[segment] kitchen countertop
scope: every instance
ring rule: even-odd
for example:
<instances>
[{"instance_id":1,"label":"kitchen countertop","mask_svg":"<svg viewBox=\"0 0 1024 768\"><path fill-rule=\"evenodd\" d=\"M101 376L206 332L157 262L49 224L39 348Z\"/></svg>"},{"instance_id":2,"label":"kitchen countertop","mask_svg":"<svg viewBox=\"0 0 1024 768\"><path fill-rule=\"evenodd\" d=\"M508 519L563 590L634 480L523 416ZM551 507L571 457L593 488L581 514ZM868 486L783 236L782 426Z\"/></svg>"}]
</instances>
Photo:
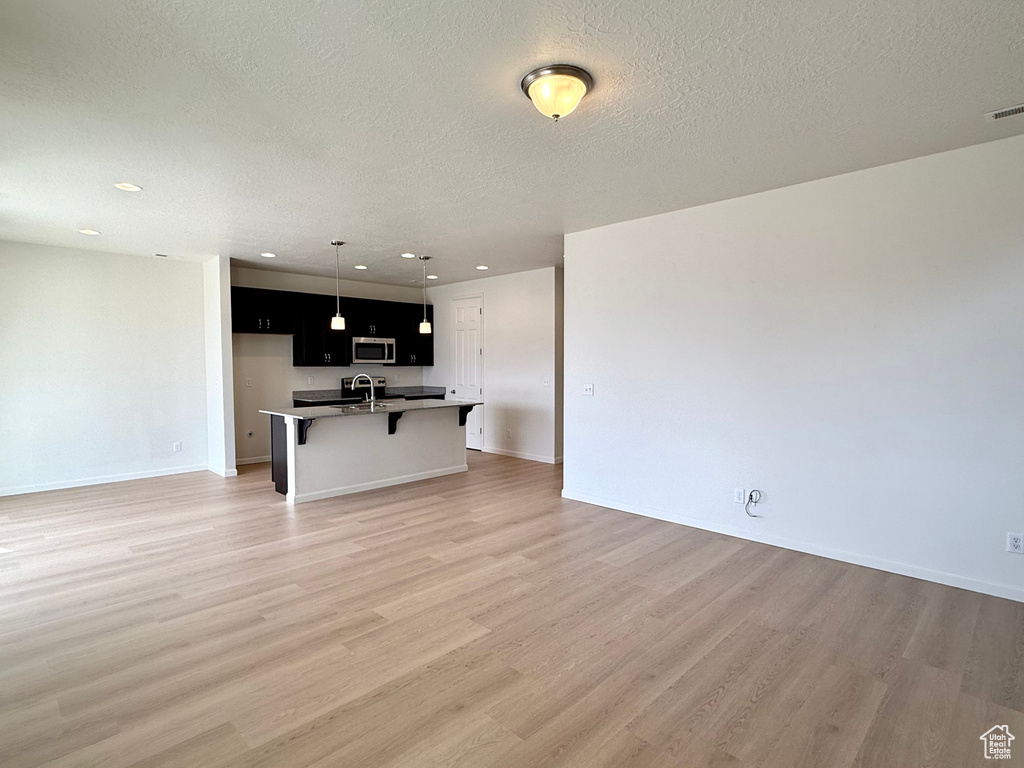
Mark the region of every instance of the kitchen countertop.
<instances>
[{"instance_id":1,"label":"kitchen countertop","mask_svg":"<svg viewBox=\"0 0 1024 768\"><path fill-rule=\"evenodd\" d=\"M429 399L408 401L402 400L391 400L376 406L375 410L356 410L349 406L339 405L335 406L329 405L305 407L285 407L260 409L260 413L300 419L312 419L329 417L375 415L402 412L482 405L483 401L469 400L443 400Z\"/></svg>"},{"instance_id":2,"label":"kitchen countertop","mask_svg":"<svg viewBox=\"0 0 1024 768\"><path fill-rule=\"evenodd\" d=\"M355 401L361 398L358 396L354 397L344 395L341 389L327 389L323 390L292 391L292 399L316 404L318 401L333 402L351 399ZM444 397L447 388L440 386L400 386L392 387L385 388L387 398L398 397Z\"/></svg>"},{"instance_id":3,"label":"kitchen countertop","mask_svg":"<svg viewBox=\"0 0 1024 768\"><path fill-rule=\"evenodd\" d=\"M387 396L398 395L405 397L444 396L446 393L446 388L442 386L387 386L385 391Z\"/></svg>"}]
</instances>

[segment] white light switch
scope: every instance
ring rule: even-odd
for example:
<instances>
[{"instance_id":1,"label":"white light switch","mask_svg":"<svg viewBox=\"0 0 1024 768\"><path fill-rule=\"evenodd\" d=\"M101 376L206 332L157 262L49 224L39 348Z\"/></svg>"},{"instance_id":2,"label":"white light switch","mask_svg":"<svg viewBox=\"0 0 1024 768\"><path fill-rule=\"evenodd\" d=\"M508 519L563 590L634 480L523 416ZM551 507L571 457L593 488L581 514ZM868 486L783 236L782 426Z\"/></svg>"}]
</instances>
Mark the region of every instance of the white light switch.
<instances>
[{"instance_id":1,"label":"white light switch","mask_svg":"<svg viewBox=\"0 0 1024 768\"><path fill-rule=\"evenodd\" d=\"M583 395L588 396L594 396L594 384L584 384L583 389Z\"/></svg>"}]
</instances>

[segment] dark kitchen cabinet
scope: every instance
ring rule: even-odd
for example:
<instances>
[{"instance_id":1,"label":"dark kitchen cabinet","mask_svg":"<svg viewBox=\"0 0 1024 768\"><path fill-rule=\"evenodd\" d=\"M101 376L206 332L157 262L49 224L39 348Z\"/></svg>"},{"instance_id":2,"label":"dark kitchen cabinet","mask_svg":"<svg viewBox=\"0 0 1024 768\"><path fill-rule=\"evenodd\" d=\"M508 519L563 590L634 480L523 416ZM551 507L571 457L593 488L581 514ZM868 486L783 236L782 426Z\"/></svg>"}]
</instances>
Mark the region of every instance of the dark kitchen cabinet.
<instances>
[{"instance_id":1,"label":"dark kitchen cabinet","mask_svg":"<svg viewBox=\"0 0 1024 768\"><path fill-rule=\"evenodd\" d=\"M396 320L396 366L433 366L433 334L420 334L419 327L424 315L423 304L395 303L390 313ZM433 326L433 305L426 305L426 318Z\"/></svg>"},{"instance_id":2,"label":"dark kitchen cabinet","mask_svg":"<svg viewBox=\"0 0 1024 768\"><path fill-rule=\"evenodd\" d=\"M347 299L342 300L341 312L346 318L346 331L337 331L330 328L331 320L337 310L335 297L307 294L303 300L298 316L297 328L293 338L293 367L334 367L349 366L351 358L350 331L348 330Z\"/></svg>"},{"instance_id":3,"label":"dark kitchen cabinet","mask_svg":"<svg viewBox=\"0 0 1024 768\"><path fill-rule=\"evenodd\" d=\"M295 294L291 292L241 287L236 286L231 288L232 312L232 331L239 333L256 333L291 334L295 332L296 324L296 308L294 300Z\"/></svg>"},{"instance_id":4,"label":"dark kitchen cabinet","mask_svg":"<svg viewBox=\"0 0 1024 768\"><path fill-rule=\"evenodd\" d=\"M394 338L397 325L393 316L391 306L396 303L378 300L347 298L348 314L345 319L351 337L388 338Z\"/></svg>"},{"instance_id":5,"label":"dark kitchen cabinet","mask_svg":"<svg viewBox=\"0 0 1024 768\"><path fill-rule=\"evenodd\" d=\"M434 362L434 334L419 334L419 325L423 318L423 304L341 297L341 312L346 321L346 330L336 332L329 327L336 310L336 298L332 295L314 294L239 287L235 286L232 290L232 331L239 333L293 334L293 365L297 367L342 367L351 365L352 339L356 337L387 338L395 340L396 361L393 366L432 366ZM427 319L433 324L433 305L426 305Z\"/></svg>"}]
</instances>

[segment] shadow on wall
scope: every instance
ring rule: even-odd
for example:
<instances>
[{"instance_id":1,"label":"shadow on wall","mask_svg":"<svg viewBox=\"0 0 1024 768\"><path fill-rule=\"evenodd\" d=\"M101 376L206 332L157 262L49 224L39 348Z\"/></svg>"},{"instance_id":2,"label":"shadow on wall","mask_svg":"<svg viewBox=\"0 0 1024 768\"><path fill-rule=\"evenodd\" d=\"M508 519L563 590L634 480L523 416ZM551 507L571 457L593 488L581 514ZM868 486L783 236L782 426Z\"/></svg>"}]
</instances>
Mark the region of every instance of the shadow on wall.
<instances>
[{"instance_id":1,"label":"shadow on wall","mask_svg":"<svg viewBox=\"0 0 1024 768\"><path fill-rule=\"evenodd\" d=\"M531 457L546 456L551 453L553 447L545 442L539 443L537 438L550 434L550 414L541 408L506 405L488 405L485 409L485 421L484 434L486 447L504 450Z\"/></svg>"}]
</instances>

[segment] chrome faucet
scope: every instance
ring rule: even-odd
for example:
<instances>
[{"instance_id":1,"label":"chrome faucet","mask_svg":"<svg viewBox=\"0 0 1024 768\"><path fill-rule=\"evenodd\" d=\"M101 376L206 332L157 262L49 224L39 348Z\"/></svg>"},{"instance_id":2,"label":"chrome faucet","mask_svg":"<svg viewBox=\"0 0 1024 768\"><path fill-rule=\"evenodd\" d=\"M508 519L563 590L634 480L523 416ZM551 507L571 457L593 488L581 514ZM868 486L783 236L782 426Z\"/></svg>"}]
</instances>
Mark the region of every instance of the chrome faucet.
<instances>
[{"instance_id":1,"label":"chrome faucet","mask_svg":"<svg viewBox=\"0 0 1024 768\"><path fill-rule=\"evenodd\" d=\"M375 400L374 383L372 378L368 375L364 373L360 373L352 378L351 385L353 389L356 383L360 378L364 378L369 382L370 388L370 396L371 412L374 408Z\"/></svg>"}]
</instances>

